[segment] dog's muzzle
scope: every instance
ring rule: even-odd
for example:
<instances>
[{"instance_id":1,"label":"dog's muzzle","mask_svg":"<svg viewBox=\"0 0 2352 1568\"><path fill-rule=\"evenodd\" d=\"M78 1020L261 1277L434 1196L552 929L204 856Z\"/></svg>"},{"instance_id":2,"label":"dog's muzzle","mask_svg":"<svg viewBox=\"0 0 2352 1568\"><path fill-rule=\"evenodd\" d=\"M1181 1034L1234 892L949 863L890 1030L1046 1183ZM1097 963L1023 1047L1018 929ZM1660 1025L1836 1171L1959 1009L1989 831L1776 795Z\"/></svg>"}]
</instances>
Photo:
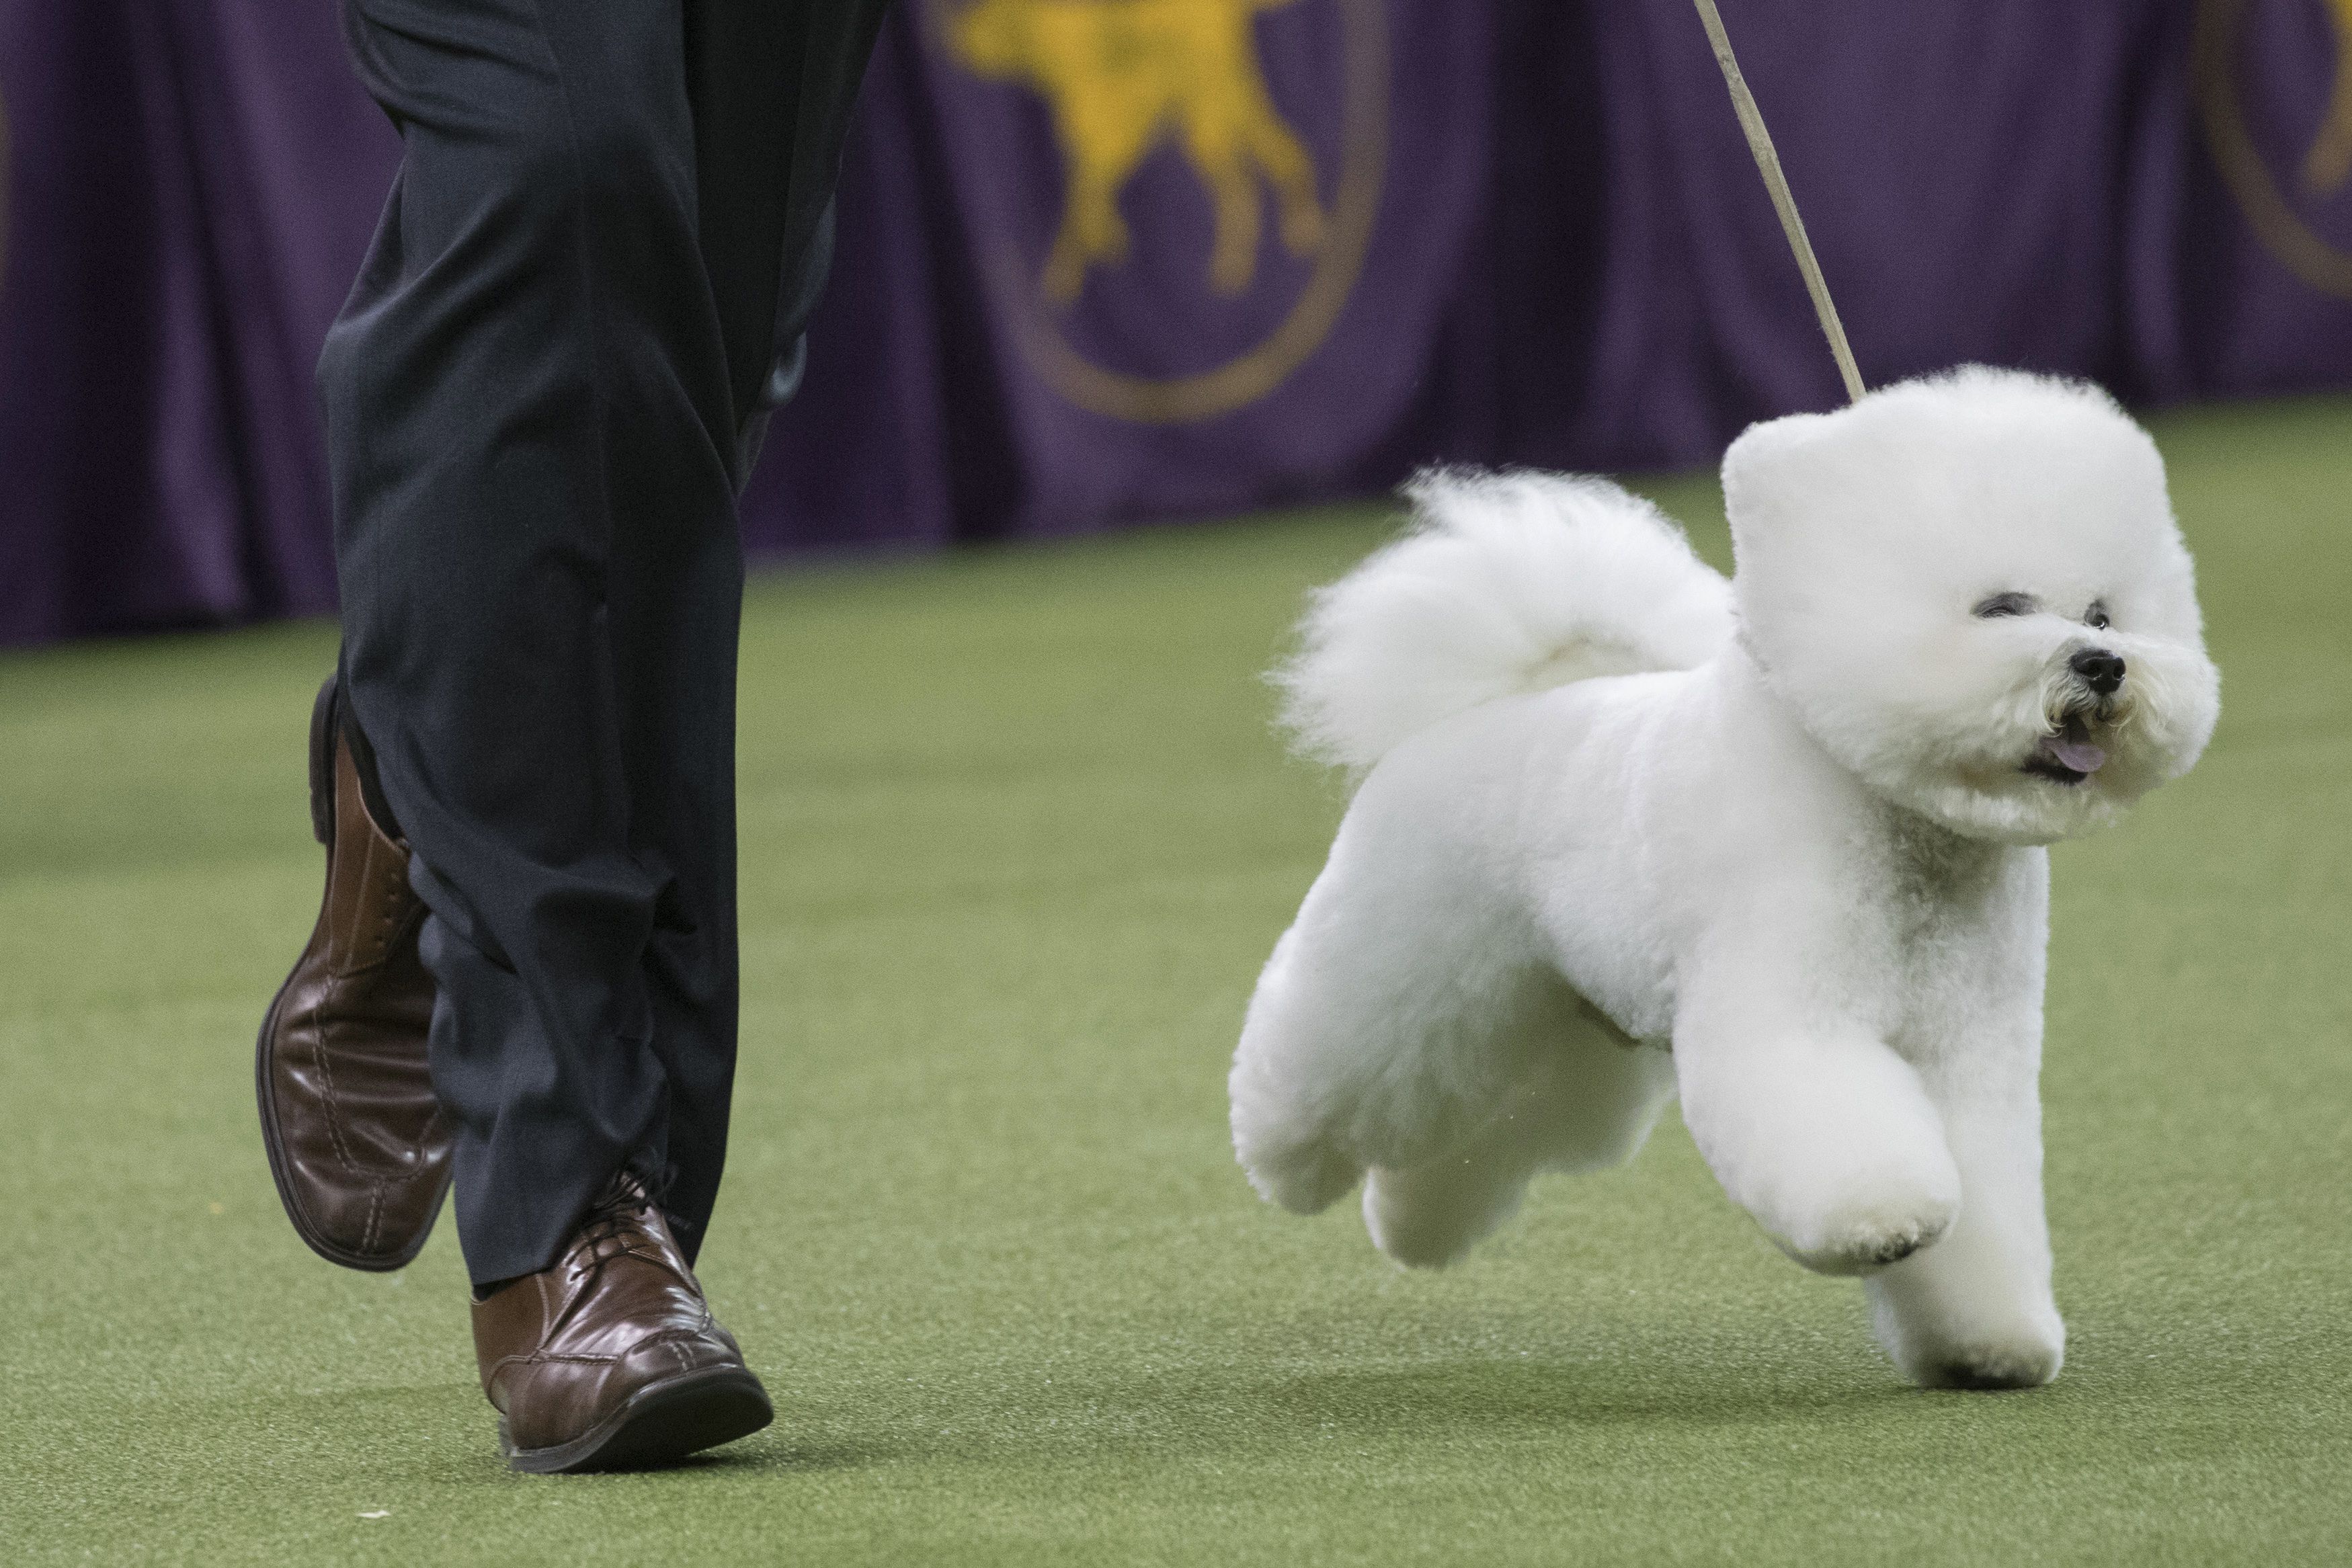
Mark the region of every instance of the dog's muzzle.
<instances>
[{"instance_id":1,"label":"dog's muzzle","mask_svg":"<svg viewBox=\"0 0 2352 1568\"><path fill-rule=\"evenodd\" d=\"M2051 715L2052 730L2040 737L2020 770L2070 788L2084 783L2105 765L2108 752L2095 738L2095 730L2116 720L2127 669L2123 656L2108 649L2094 647L2078 650L2068 657L2062 703Z\"/></svg>"}]
</instances>

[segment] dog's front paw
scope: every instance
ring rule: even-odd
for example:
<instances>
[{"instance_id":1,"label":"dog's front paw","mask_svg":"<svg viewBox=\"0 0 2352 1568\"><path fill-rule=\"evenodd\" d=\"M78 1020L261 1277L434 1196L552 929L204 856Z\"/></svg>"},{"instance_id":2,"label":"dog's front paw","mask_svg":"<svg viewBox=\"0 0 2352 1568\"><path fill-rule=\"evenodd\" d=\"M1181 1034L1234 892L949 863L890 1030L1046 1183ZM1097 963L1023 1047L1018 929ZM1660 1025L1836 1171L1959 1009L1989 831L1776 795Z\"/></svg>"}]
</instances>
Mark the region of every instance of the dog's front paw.
<instances>
[{"instance_id":1,"label":"dog's front paw","mask_svg":"<svg viewBox=\"0 0 2352 1568\"><path fill-rule=\"evenodd\" d=\"M1990 1344L1947 1349L1906 1370L1917 1384L1929 1388L1977 1391L2004 1391L2042 1386L2055 1378L2063 1362L2063 1350L2055 1344L2024 1343L2010 1344Z\"/></svg>"},{"instance_id":2,"label":"dog's front paw","mask_svg":"<svg viewBox=\"0 0 2352 1568\"><path fill-rule=\"evenodd\" d=\"M1949 1229L1958 1215L1958 1202L1937 1195L1916 1194L1837 1207L1815 1220L1772 1238L1792 1259L1814 1272L1840 1276L1866 1275L1896 1262L1934 1243Z\"/></svg>"},{"instance_id":3,"label":"dog's front paw","mask_svg":"<svg viewBox=\"0 0 2352 1568\"><path fill-rule=\"evenodd\" d=\"M1915 1382L1927 1388L1973 1391L2000 1391L2038 1387L2053 1381L2063 1363L2064 1335L2054 1321L2047 1329L2018 1325L2007 1332L1954 1340L1937 1334L1890 1337L1889 1348L1901 1369Z\"/></svg>"},{"instance_id":4,"label":"dog's front paw","mask_svg":"<svg viewBox=\"0 0 2352 1568\"><path fill-rule=\"evenodd\" d=\"M1875 1335L1903 1374L1925 1388L2001 1391L2041 1386L2055 1378L2063 1362L2067 1329L2050 1293L2046 1253L1979 1223L1915 1261L1880 1273L1865 1284Z\"/></svg>"},{"instance_id":5,"label":"dog's front paw","mask_svg":"<svg viewBox=\"0 0 2352 1568\"><path fill-rule=\"evenodd\" d=\"M1362 1166L1328 1144L1318 1140L1285 1144L1270 1140L1243 1143L1238 1151L1247 1177L1260 1197L1298 1215L1316 1215L1353 1188L1364 1175Z\"/></svg>"}]
</instances>

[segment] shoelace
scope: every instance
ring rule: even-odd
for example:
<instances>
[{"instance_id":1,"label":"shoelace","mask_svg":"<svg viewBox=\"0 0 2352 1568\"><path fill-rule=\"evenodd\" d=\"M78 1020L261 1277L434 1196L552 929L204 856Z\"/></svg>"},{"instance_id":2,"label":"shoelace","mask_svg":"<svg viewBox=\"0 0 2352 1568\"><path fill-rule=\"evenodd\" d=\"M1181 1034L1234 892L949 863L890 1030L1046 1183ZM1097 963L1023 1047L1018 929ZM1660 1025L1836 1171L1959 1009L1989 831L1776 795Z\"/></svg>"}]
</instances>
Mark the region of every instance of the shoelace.
<instances>
[{"instance_id":1,"label":"shoelace","mask_svg":"<svg viewBox=\"0 0 2352 1568\"><path fill-rule=\"evenodd\" d=\"M625 1239L623 1233L635 1217L657 1207L658 1189L649 1187L641 1176L625 1167L615 1174L582 1219L581 1228L560 1263L592 1282L611 1259L625 1255L645 1256ZM473 1295L478 1302L519 1281L508 1279ZM604 1250L603 1242L618 1240L622 1246L611 1251Z\"/></svg>"},{"instance_id":2,"label":"shoelace","mask_svg":"<svg viewBox=\"0 0 2352 1568\"><path fill-rule=\"evenodd\" d=\"M635 1174L625 1170L616 1174L584 1218L576 1245L593 1245L607 1239L616 1239L632 1218L653 1207L653 1200Z\"/></svg>"},{"instance_id":3,"label":"shoelace","mask_svg":"<svg viewBox=\"0 0 2352 1568\"><path fill-rule=\"evenodd\" d=\"M667 1174L657 1185L649 1185L641 1175L625 1166L615 1174L584 1218L573 1251L585 1248L591 1252L590 1273L600 1271L606 1260L636 1250L625 1240L624 1230L642 1228L635 1218L658 1208L662 1190L667 1188L671 1178ZM619 1250L605 1253L601 1244L606 1241L622 1241Z\"/></svg>"}]
</instances>

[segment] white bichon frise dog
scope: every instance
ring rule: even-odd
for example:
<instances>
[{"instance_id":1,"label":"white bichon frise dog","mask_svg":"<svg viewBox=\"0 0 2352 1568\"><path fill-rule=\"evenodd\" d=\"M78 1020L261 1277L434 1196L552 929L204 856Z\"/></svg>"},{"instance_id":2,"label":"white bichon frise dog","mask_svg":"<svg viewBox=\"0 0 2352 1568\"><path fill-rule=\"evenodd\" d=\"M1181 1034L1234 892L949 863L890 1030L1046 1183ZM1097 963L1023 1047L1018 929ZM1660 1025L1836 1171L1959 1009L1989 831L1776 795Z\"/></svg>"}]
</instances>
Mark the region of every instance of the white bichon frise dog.
<instances>
[{"instance_id":1,"label":"white bichon frise dog","mask_svg":"<svg viewBox=\"0 0 2352 1568\"><path fill-rule=\"evenodd\" d=\"M1725 582L1655 508L1605 482L1528 474L1431 474L1413 486L1418 528L1314 600L1299 656L1279 674L1306 746L1363 774L1324 869L1266 966L1249 1009L1229 1084L1237 1155L1261 1194L1297 1212L1318 1212L1367 1176L1363 1212L1377 1245L1403 1264L1447 1264L1508 1218L1535 1173L1609 1166L1636 1151L1671 1095L1722 1187L1797 1261L1823 1273L1864 1275L1879 1338L1906 1374L1927 1385L2008 1388L2049 1381L2063 1357L2041 1187L2039 1098L2050 842L2095 830L2199 758L2218 716L2218 674L2204 653L2191 570L2151 439L2095 388L1970 368L1878 391L1848 409L1759 423L1731 445L1722 473L1738 570Z\"/></svg>"}]
</instances>

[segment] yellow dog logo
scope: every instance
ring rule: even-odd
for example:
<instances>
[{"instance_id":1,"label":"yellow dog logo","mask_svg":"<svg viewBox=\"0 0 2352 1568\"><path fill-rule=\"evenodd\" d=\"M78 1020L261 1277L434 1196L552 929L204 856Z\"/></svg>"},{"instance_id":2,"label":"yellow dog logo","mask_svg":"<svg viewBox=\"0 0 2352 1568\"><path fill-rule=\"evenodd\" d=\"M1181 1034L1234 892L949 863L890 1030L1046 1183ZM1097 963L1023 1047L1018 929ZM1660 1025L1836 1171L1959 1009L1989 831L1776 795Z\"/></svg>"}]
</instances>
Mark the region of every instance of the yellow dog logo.
<instances>
[{"instance_id":1,"label":"yellow dog logo","mask_svg":"<svg viewBox=\"0 0 2352 1568\"><path fill-rule=\"evenodd\" d=\"M2352 0L2329 0L2328 6L2337 37L2337 58L2331 103L2317 139L2309 151L2303 168L2304 183L2315 193L2330 193L2352 179Z\"/></svg>"},{"instance_id":2,"label":"yellow dog logo","mask_svg":"<svg viewBox=\"0 0 2352 1568\"><path fill-rule=\"evenodd\" d=\"M1047 100L1066 167L1065 211L1041 280L1046 296L1065 304L1077 298L1090 266L1122 261L1129 242L1117 198L1146 155L1165 140L1176 139L1214 204L1214 234L1208 283L1220 295L1244 293L1255 276L1261 228L1261 178L1277 199L1281 240L1293 254L1306 256L1321 246L1325 226L1312 161L1272 102L1256 48L1254 15L1293 0L977 0L949 18L949 44L975 74L1031 84Z\"/></svg>"}]
</instances>

